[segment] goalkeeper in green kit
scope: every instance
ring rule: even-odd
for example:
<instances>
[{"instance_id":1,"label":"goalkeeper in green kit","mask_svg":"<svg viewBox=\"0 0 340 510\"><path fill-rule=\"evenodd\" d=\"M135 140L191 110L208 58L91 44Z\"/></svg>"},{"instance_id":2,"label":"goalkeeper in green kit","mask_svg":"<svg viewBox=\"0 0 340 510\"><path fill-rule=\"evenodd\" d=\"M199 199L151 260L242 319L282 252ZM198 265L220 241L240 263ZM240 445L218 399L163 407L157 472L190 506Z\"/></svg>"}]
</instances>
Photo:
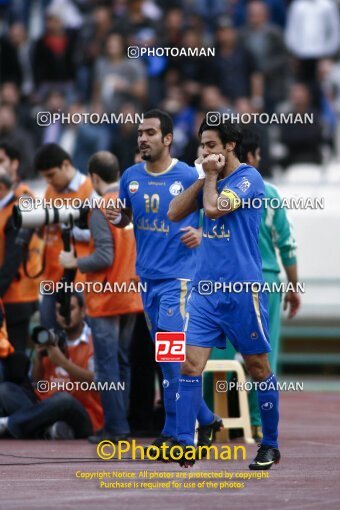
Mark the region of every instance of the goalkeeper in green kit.
<instances>
[{"instance_id":1,"label":"goalkeeper in green kit","mask_svg":"<svg viewBox=\"0 0 340 510\"><path fill-rule=\"evenodd\" d=\"M285 207L278 207L281 198L276 187L265 181L265 188L267 207L264 207L260 229L259 244L262 260L263 280L269 284L280 284L279 274L280 268L277 253L278 252L290 286L295 288L298 281L296 250L296 244L291 224L288 219ZM281 292L269 292L268 297L269 325L271 351L268 356L272 371L276 374L280 342ZM259 137L255 131L248 128L243 130L242 151L242 161L258 169L260 164L260 156ZM262 438L261 421L256 392L253 388L248 395L253 438L259 442ZM300 305L300 295L296 292L291 291L286 293L283 300L283 309L288 311L288 318L293 318L298 312ZM273 203L274 207L271 207L271 198Z\"/></svg>"}]
</instances>

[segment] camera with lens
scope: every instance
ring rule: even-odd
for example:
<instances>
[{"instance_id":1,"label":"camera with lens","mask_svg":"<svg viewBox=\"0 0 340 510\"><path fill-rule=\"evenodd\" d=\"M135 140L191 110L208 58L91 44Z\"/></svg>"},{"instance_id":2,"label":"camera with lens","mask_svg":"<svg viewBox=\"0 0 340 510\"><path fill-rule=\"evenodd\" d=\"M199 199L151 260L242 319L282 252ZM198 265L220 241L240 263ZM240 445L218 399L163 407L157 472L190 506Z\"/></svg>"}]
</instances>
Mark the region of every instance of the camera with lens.
<instances>
[{"instance_id":1,"label":"camera with lens","mask_svg":"<svg viewBox=\"0 0 340 510\"><path fill-rule=\"evenodd\" d=\"M35 344L43 347L54 346L58 346L63 353L65 354L67 350L67 339L65 331L61 330L48 329L41 326L36 326L32 332L32 340ZM47 351L44 351L45 356L47 353Z\"/></svg>"},{"instance_id":2,"label":"camera with lens","mask_svg":"<svg viewBox=\"0 0 340 510\"><path fill-rule=\"evenodd\" d=\"M14 224L17 229L33 229L52 224L68 224L73 226L76 223L79 228L87 228L87 216L89 211L89 207L83 207L77 208L64 206L59 208L53 207L46 207L40 206L31 210L23 210L18 206L14 206L13 211L13 218Z\"/></svg>"}]
</instances>

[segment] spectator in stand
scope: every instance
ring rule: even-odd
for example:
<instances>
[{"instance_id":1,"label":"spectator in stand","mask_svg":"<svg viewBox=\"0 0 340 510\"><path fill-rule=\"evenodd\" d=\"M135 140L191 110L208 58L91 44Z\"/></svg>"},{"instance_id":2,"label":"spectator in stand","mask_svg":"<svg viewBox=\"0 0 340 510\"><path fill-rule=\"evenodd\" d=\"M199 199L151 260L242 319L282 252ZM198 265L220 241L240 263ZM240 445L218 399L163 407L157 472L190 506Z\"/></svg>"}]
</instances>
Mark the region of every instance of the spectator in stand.
<instances>
[{"instance_id":1,"label":"spectator in stand","mask_svg":"<svg viewBox=\"0 0 340 510\"><path fill-rule=\"evenodd\" d=\"M269 18L271 23L280 27L280 28L284 28L286 23L286 9L287 9L285 0L263 0L266 6L269 14ZM232 12L232 16L234 23L236 27L242 27L246 22L247 13L247 9L251 3L247 0L235 0L233 7L231 8Z\"/></svg>"},{"instance_id":2,"label":"spectator in stand","mask_svg":"<svg viewBox=\"0 0 340 510\"><path fill-rule=\"evenodd\" d=\"M325 142L333 149L335 145L335 140L337 124L337 112L340 112L340 64L336 65L331 59L322 59L318 61L317 70L317 74L320 93L320 115L322 119L323 135Z\"/></svg>"},{"instance_id":3,"label":"spectator in stand","mask_svg":"<svg viewBox=\"0 0 340 510\"><path fill-rule=\"evenodd\" d=\"M287 86L287 54L281 30L268 22L268 9L265 3L261 1L253 1L248 4L247 11L247 24L241 32L241 41L254 60L256 68L261 72L264 78L264 85L265 111L272 112L278 102L283 100L286 96ZM262 98L258 96L256 99L257 102L256 107L261 106Z\"/></svg>"},{"instance_id":4,"label":"spectator in stand","mask_svg":"<svg viewBox=\"0 0 340 510\"><path fill-rule=\"evenodd\" d=\"M71 156L75 166L84 174L87 175L87 164L91 155L99 150L107 150L110 145L110 126L106 124L77 123L71 123L65 125L59 143ZM85 106L79 103L73 103L69 108L68 113L72 116L89 110ZM99 104L96 109L93 106L91 113L98 113L99 115L104 112Z\"/></svg>"},{"instance_id":5,"label":"spectator in stand","mask_svg":"<svg viewBox=\"0 0 340 510\"><path fill-rule=\"evenodd\" d=\"M193 10L197 14L211 27L215 27L217 19L226 14L229 8L228 3L223 0L211 0L208 2L205 0L197 0L194 2L188 2L188 0L184 0L183 4L187 4L188 10L189 12Z\"/></svg>"},{"instance_id":6,"label":"spectator in stand","mask_svg":"<svg viewBox=\"0 0 340 510\"><path fill-rule=\"evenodd\" d=\"M33 54L33 70L35 82L41 94L52 87L59 86L61 90L70 94L74 93L74 80L76 76L76 64L75 60L76 40L75 35L71 32L66 32L61 19L54 10L47 10L45 32L41 38L37 41Z\"/></svg>"},{"instance_id":7,"label":"spectator in stand","mask_svg":"<svg viewBox=\"0 0 340 510\"><path fill-rule=\"evenodd\" d=\"M20 76L21 92L24 97L28 97L33 92L34 88L31 53L32 49L32 43L28 37L27 31L23 23L13 23L10 28L9 33L9 40L16 54L16 59L20 69Z\"/></svg>"},{"instance_id":8,"label":"spectator in stand","mask_svg":"<svg viewBox=\"0 0 340 510\"><path fill-rule=\"evenodd\" d=\"M128 97L132 96L141 106L146 98L146 88L147 88L145 68L138 59L128 59L125 50L125 42L123 36L118 33L112 33L107 40L105 56L97 60L95 68L95 76L94 101L97 102L103 101L104 111L119 113L122 104Z\"/></svg>"},{"instance_id":9,"label":"spectator in stand","mask_svg":"<svg viewBox=\"0 0 340 510\"><path fill-rule=\"evenodd\" d=\"M39 145L41 144L54 143L59 143L61 137L65 127L59 120L58 121L44 125L40 126L36 128L37 137L39 141ZM46 112L50 112L51 116L55 113L65 112L67 107L66 102L65 94L58 90L52 88L48 93L45 100L43 105L40 106L40 111Z\"/></svg>"},{"instance_id":10,"label":"spectator in stand","mask_svg":"<svg viewBox=\"0 0 340 510\"><path fill-rule=\"evenodd\" d=\"M189 58L185 57L177 57L172 59L172 67L178 69L179 77L181 81L188 80L201 83L210 83L210 71L214 59L210 57L198 56L193 56ZM193 27L189 27L184 31L180 45L180 47L193 49L198 48L198 50L210 45L205 44L203 34L196 31Z\"/></svg>"},{"instance_id":11,"label":"spectator in stand","mask_svg":"<svg viewBox=\"0 0 340 510\"><path fill-rule=\"evenodd\" d=\"M192 165L197 158L198 148L200 144L200 140L198 136L199 128L203 121L205 116L205 112L200 111L195 114L193 130L192 134L183 150L183 154L181 160L185 161L188 165Z\"/></svg>"},{"instance_id":12,"label":"spectator in stand","mask_svg":"<svg viewBox=\"0 0 340 510\"><path fill-rule=\"evenodd\" d=\"M0 164L6 171L13 184L13 190L17 199L23 195L29 195L33 197L33 193L29 187L26 183L21 181L20 167L21 163L21 154L18 148L4 141L0 141Z\"/></svg>"},{"instance_id":13,"label":"spectator in stand","mask_svg":"<svg viewBox=\"0 0 340 510\"><path fill-rule=\"evenodd\" d=\"M167 95L160 106L172 116L174 125L174 139L172 145L172 153L174 157L181 158L184 148L192 134L195 114L195 108L189 104L189 97L185 92L184 88L177 85L176 86L172 85L167 88Z\"/></svg>"},{"instance_id":14,"label":"spectator in stand","mask_svg":"<svg viewBox=\"0 0 340 510\"><path fill-rule=\"evenodd\" d=\"M160 34L162 45L172 47L179 47L181 43L184 29L184 24L183 13L181 9L176 7L168 10L165 15L162 30Z\"/></svg>"},{"instance_id":15,"label":"spectator in stand","mask_svg":"<svg viewBox=\"0 0 340 510\"><path fill-rule=\"evenodd\" d=\"M123 174L123 171L131 166L134 162L135 155L132 149L136 145L137 129L136 124L129 122L118 124L112 136L111 152L115 154L118 160ZM132 97L131 100L123 103L120 112L125 116L130 114L133 118L135 114L142 114L138 111Z\"/></svg>"},{"instance_id":16,"label":"spectator in stand","mask_svg":"<svg viewBox=\"0 0 340 510\"><path fill-rule=\"evenodd\" d=\"M141 59L146 69L148 84L148 95L147 100L148 104L158 106L165 93L164 80L164 75L168 66L169 59L166 55L160 56L144 54ZM134 46L152 48L157 47L158 43L156 29L143 29L136 33L134 37L129 39L129 45Z\"/></svg>"},{"instance_id":17,"label":"spectator in stand","mask_svg":"<svg viewBox=\"0 0 340 510\"><path fill-rule=\"evenodd\" d=\"M1 36L0 41L1 48L0 71L1 81L3 82L8 81L16 83L16 85L20 87L22 82L22 74L18 55L16 49L12 43L7 36Z\"/></svg>"},{"instance_id":18,"label":"spectator in stand","mask_svg":"<svg viewBox=\"0 0 340 510\"><path fill-rule=\"evenodd\" d=\"M9 143L14 146L19 147L22 155L21 178L26 179L34 177L34 171L32 165L34 150L34 144L31 136L29 132L17 124L17 116L12 106L3 104L0 108L0 139Z\"/></svg>"},{"instance_id":19,"label":"spectator in stand","mask_svg":"<svg viewBox=\"0 0 340 510\"><path fill-rule=\"evenodd\" d=\"M61 18L63 25L66 29L76 30L80 29L83 23L83 18L80 12L80 10L76 2L72 0L49 0L48 12L57 14ZM77 2L82 3L84 2Z\"/></svg>"},{"instance_id":20,"label":"spectator in stand","mask_svg":"<svg viewBox=\"0 0 340 510\"><path fill-rule=\"evenodd\" d=\"M94 77L94 68L96 61L105 50L107 39L113 27L110 8L106 5L99 4L95 6L93 10L90 14L88 22L84 24L79 35L77 50L77 79L80 90L83 90L83 99L90 100Z\"/></svg>"},{"instance_id":21,"label":"spectator in stand","mask_svg":"<svg viewBox=\"0 0 340 510\"><path fill-rule=\"evenodd\" d=\"M59 341L58 345L36 346L32 373L33 381L47 383L47 387L38 384L36 393L40 400L34 402L20 386L11 382L0 383L0 436L10 436L18 439L33 438L60 439L86 438L94 431L102 427L103 415L98 392L90 391L75 388L71 390L59 391L50 387L52 382L65 385L70 382L85 383L93 383L94 376L93 348L91 330L84 320L85 314L85 307L82 297L78 294L73 294L71 298L71 323L66 325L65 320L59 313L60 303L57 303L56 314L59 326L65 332L66 342Z\"/></svg>"},{"instance_id":22,"label":"spectator in stand","mask_svg":"<svg viewBox=\"0 0 340 510\"><path fill-rule=\"evenodd\" d=\"M316 68L318 59L335 56L339 49L340 41L340 29L339 6L332 0L294 0L290 5L288 13L288 18L285 36L287 48L298 61L298 79L306 83L314 82L316 79Z\"/></svg>"},{"instance_id":23,"label":"spectator in stand","mask_svg":"<svg viewBox=\"0 0 340 510\"><path fill-rule=\"evenodd\" d=\"M217 86L211 85L203 87L201 97L201 104L200 102L201 109L207 112L210 111L216 111L225 112L228 110L230 110L231 104L228 98L224 97L221 93L220 89Z\"/></svg>"},{"instance_id":24,"label":"spectator in stand","mask_svg":"<svg viewBox=\"0 0 340 510\"><path fill-rule=\"evenodd\" d=\"M126 6L127 10L120 23L123 33L129 37L142 29L155 27L155 22L158 21L161 16L161 12L157 6L152 1L138 0L129 0ZM116 24L115 29L118 28Z\"/></svg>"},{"instance_id":25,"label":"spectator in stand","mask_svg":"<svg viewBox=\"0 0 340 510\"><path fill-rule=\"evenodd\" d=\"M281 142L286 146L287 154L283 162L284 167L298 163L309 163L320 164L322 160L321 147L322 149L322 130L318 119L319 115L312 105L312 99L310 91L306 85L302 83L297 83L290 87L289 102L286 104L285 111L295 114L314 114L313 123L303 123L281 124L280 128Z\"/></svg>"},{"instance_id":26,"label":"spectator in stand","mask_svg":"<svg viewBox=\"0 0 340 510\"><path fill-rule=\"evenodd\" d=\"M263 78L252 56L244 46L240 43L237 31L232 25L230 20L226 18L221 18L216 32L217 52L217 56L212 60L213 68L211 78L211 82L217 85L220 89L223 95L233 101L241 97L248 97L256 99L263 96Z\"/></svg>"},{"instance_id":27,"label":"spectator in stand","mask_svg":"<svg viewBox=\"0 0 340 510\"><path fill-rule=\"evenodd\" d=\"M0 94L0 104L9 106L14 109L17 119L17 124L25 130L30 132L36 128L36 120L32 118L31 106L28 101L23 98L20 92L20 88L13 82L5 82L1 85Z\"/></svg>"}]
</instances>

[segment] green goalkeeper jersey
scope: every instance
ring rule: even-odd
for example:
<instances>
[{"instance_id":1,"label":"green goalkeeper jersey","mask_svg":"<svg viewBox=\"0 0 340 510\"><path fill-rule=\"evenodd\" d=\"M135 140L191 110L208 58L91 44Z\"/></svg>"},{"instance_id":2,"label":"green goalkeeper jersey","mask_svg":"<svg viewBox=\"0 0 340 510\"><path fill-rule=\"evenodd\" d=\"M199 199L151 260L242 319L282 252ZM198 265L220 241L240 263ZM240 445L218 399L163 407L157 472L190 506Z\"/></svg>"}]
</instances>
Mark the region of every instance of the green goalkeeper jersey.
<instances>
[{"instance_id":1,"label":"green goalkeeper jersey","mask_svg":"<svg viewBox=\"0 0 340 510\"><path fill-rule=\"evenodd\" d=\"M267 202L267 206L263 210L262 220L260 228L259 245L262 258L262 267L263 271L280 272L280 267L278 261L278 254L284 266L289 266L296 263L296 242L293 233L293 228L287 216L286 207L277 207L281 198L276 187L265 181L265 189ZM273 207L270 206L270 201L273 197Z\"/></svg>"}]
</instances>

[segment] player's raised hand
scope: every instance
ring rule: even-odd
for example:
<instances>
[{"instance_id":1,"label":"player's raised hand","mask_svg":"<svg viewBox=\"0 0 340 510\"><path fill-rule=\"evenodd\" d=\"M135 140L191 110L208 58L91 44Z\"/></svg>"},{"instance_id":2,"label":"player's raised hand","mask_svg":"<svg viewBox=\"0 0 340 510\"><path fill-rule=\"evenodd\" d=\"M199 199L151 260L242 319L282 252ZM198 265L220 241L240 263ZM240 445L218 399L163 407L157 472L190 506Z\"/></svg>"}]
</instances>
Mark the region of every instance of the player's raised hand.
<instances>
[{"instance_id":1,"label":"player's raised hand","mask_svg":"<svg viewBox=\"0 0 340 510\"><path fill-rule=\"evenodd\" d=\"M193 227L189 226L180 229L181 231L186 232L185 234L181 236L181 242L187 246L189 248L195 248L199 246L202 238L202 230L201 228L197 229Z\"/></svg>"},{"instance_id":2,"label":"player's raised hand","mask_svg":"<svg viewBox=\"0 0 340 510\"><path fill-rule=\"evenodd\" d=\"M288 308L288 318L290 319L294 317L297 313L300 307L301 303L300 295L296 292L289 291L285 296L284 301L284 310L285 312Z\"/></svg>"},{"instance_id":3,"label":"player's raised hand","mask_svg":"<svg viewBox=\"0 0 340 510\"><path fill-rule=\"evenodd\" d=\"M225 165L225 159L223 155L221 154L210 154L204 158L202 163L204 172L207 174L219 174Z\"/></svg>"}]
</instances>

